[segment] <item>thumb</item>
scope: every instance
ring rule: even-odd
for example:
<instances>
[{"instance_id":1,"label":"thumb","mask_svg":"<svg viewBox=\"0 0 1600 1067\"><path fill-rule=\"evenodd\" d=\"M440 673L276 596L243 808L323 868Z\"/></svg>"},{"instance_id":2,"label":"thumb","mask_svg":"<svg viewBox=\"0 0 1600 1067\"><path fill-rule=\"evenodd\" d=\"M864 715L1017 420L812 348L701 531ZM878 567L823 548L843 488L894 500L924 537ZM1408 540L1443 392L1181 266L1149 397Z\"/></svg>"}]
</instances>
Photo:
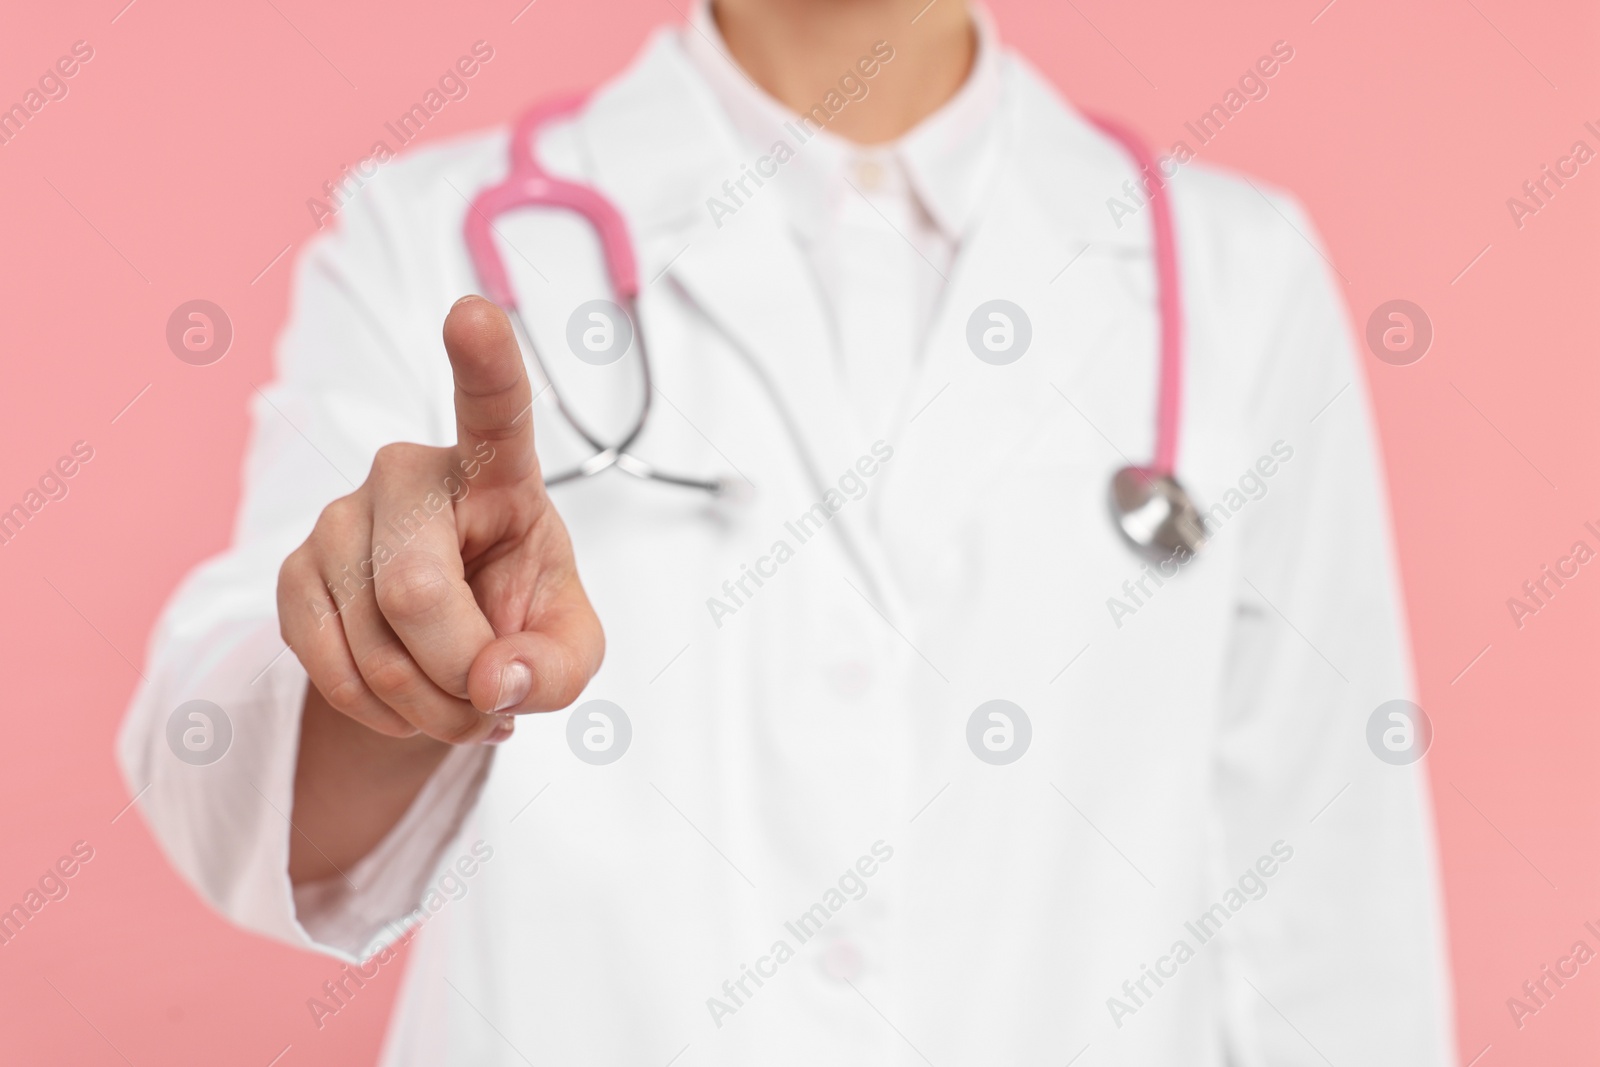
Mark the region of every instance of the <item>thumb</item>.
<instances>
[{"instance_id":1,"label":"thumb","mask_svg":"<svg viewBox=\"0 0 1600 1067\"><path fill-rule=\"evenodd\" d=\"M442 336L453 370L458 453L484 461L479 484L485 488L515 484L539 473L532 426L532 390L511 322L502 309L485 298L473 295L458 300L446 317ZM492 454L492 464L484 459Z\"/></svg>"}]
</instances>

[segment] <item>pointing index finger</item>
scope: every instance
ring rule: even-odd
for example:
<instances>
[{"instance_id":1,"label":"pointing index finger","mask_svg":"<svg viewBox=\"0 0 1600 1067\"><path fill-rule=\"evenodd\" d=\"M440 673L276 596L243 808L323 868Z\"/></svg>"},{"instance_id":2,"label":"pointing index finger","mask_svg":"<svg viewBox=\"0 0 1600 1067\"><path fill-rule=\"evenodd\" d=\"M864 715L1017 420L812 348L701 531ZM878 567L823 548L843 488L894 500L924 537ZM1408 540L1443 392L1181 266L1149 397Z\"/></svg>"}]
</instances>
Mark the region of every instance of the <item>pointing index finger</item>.
<instances>
[{"instance_id":1,"label":"pointing index finger","mask_svg":"<svg viewBox=\"0 0 1600 1067\"><path fill-rule=\"evenodd\" d=\"M451 309L445 320L443 334L445 347L452 365L459 454L481 453L480 446L486 443L494 449L495 463L484 466L482 485L514 484L537 472L531 412L532 390L511 322L503 310L487 299L475 295L461 298Z\"/></svg>"}]
</instances>

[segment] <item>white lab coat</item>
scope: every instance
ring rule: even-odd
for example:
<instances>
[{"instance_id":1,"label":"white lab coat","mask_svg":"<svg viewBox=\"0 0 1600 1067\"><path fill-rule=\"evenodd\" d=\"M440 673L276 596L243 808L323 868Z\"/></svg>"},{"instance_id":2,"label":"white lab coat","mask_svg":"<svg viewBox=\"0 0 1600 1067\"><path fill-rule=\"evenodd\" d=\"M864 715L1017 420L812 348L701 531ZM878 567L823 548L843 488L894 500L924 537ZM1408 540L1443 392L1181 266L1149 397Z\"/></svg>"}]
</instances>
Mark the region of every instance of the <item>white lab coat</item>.
<instances>
[{"instance_id":1,"label":"white lab coat","mask_svg":"<svg viewBox=\"0 0 1600 1067\"><path fill-rule=\"evenodd\" d=\"M1188 331L1181 474L1218 526L1205 555L1132 599L1142 567L1107 519L1107 477L1152 450L1156 337L1147 210L1115 227L1107 203L1133 174L1129 162L1016 56L1005 59L1005 149L981 220L956 263L881 464L803 545L788 527L871 452L829 379L829 339L814 290L772 197L755 196L717 228L703 203L747 159L667 30L581 115L544 138L546 161L599 186L625 213L647 285L640 304L661 391L638 453L685 474L738 470L755 488L741 506L612 474L554 490L607 638L607 659L583 698L615 701L632 721L632 746L609 766L580 762L567 742L568 712L524 718L505 747L458 749L393 835L347 877L295 897L286 875L297 722L307 678L277 637L276 570L330 500L360 483L384 442L453 440L452 392L439 327L452 300L478 287L459 237L468 197L505 173L505 131L431 148L385 166L304 256L269 404L259 402L235 547L191 575L165 613L119 747L129 786L171 860L212 904L249 929L352 960L377 949L419 902L429 902L385 1055L387 1064L648 1063L882 1064L1084 1064L1443 1064L1451 1058L1448 983L1423 764L1394 768L1368 751L1365 723L1375 706L1412 690L1370 415L1338 296L1304 214L1286 197L1190 164L1173 185ZM580 223L531 213L500 224L529 317L577 406L611 426L628 417L627 366L582 366L565 354L567 314L606 289ZM165 732L172 709L194 697L222 705L234 727L230 751L210 767L174 759ZM969 315L995 297L1026 310L1032 347L1008 367L979 361L966 343ZM1021 705L1033 732L1022 759L995 767L968 747L968 717L992 698ZM587 454L542 402L535 414L547 471ZM729 614L707 608L749 565L768 574ZM1226 892L1278 846L1277 862L1259 900ZM1203 945L1188 925L1221 901L1229 918ZM818 902L828 923L803 942L790 924ZM1260 499L1247 474L1282 442ZM439 878L481 841L472 875Z\"/></svg>"}]
</instances>

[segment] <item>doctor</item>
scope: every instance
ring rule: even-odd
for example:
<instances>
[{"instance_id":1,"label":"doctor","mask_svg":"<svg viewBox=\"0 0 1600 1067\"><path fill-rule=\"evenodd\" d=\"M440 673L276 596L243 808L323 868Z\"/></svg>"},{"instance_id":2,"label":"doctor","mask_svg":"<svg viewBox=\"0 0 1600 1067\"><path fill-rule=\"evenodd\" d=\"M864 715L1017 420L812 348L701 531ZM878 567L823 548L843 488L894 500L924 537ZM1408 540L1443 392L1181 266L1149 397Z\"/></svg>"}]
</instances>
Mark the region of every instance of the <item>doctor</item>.
<instances>
[{"instance_id":1,"label":"doctor","mask_svg":"<svg viewBox=\"0 0 1600 1067\"><path fill-rule=\"evenodd\" d=\"M634 64L531 146L549 171L598 190L620 209L639 266L637 322L621 316L591 229L568 211L517 211L492 226L531 338L489 300L461 238L472 198L507 175L506 131L449 143L385 165L303 258L276 381L259 401L235 546L188 578L165 613L119 746L125 777L172 862L211 904L244 927L345 961L305 1003L307 1035L331 1026L403 940L412 947L384 1063L437 1064L1446 1064L1453 1054L1434 849L1422 768L1375 756L1368 718L1412 687L1370 417L1335 286L1293 201L1191 163L1171 182L1186 335L1178 471L1207 522L1205 549L1154 563L1133 552L1105 512L1107 478L1154 451L1159 333L1151 209L1108 210L1137 174L1127 154L1002 45L982 8L892 1L719 0L654 37ZM544 486L594 454L553 400L601 436L626 433L641 403L639 346L649 344L651 414L630 450L660 471L724 479L719 495L612 471ZM523 362L536 342L556 391Z\"/></svg>"}]
</instances>

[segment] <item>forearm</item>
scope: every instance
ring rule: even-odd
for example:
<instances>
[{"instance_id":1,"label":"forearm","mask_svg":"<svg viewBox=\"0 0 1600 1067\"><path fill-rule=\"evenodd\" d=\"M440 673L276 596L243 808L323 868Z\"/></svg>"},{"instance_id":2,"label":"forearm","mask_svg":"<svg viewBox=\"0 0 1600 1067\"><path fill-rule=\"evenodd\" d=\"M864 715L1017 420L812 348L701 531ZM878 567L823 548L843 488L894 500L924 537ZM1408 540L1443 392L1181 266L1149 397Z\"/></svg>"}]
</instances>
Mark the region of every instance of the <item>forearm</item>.
<instances>
[{"instance_id":1,"label":"forearm","mask_svg":"<svg viewBox=\"0 0 1600 1067\"><path fill-rule=\"evenodd\" d=\"M296 885L330 878L351 867L372 850L399 821L452 746L419 733L406 739L385 736L334 710L313 685L306 695L295 777L289 868L290 879Z\"/></svg>"}]
</instances>

